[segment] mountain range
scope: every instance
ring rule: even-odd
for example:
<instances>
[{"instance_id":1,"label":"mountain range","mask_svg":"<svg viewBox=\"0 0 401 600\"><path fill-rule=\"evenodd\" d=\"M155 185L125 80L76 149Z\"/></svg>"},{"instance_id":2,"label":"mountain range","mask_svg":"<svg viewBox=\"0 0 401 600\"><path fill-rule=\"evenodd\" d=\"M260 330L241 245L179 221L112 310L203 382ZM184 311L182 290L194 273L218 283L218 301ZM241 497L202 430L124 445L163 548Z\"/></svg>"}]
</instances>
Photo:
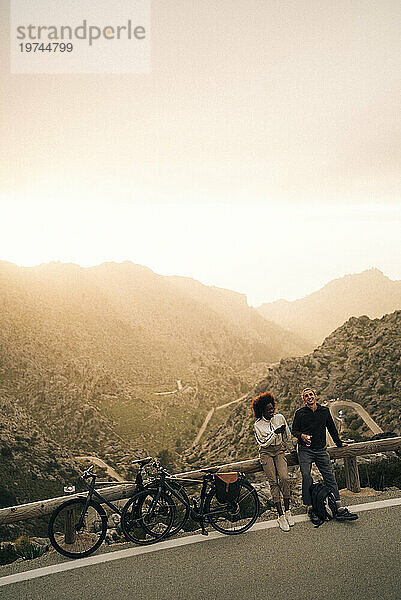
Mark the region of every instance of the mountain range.
<instances>
[{"instance_id":1,"label":"mountain range","mask_svg":"<svg viewBox=\"0 0 401 600\"><path fill-rule=\"evenodd\" d=\"M274 302L262 304L257 310L263 317L300 336L310 344L310 350L322 343L323 339L352 316L359 316L366 315L371 318L377 318L401 308L401 281L394 281L385 276L380 270L373 268L357 274L348 275L331 281L321 289L303 298L291 302L283 299Z\"/></svg>"},{"instance_id":2,"label":"mountain range","mask_svg":"<svg viewBox=\"0 0 401 600\"><path fill-rule=\"evenodd\" d=\"M249 308L243 295L202 285L194 280L157 275L147 268L128 262L119 264L109 263L86 269L73 264L51 263L29 268L18 267L3 261L0 265L0 390L2 401L18 405L48 437L73 453L96 452L117 467L124 458L124 446L132 453L145 451L155 452L165 447L185 445L196 433L198 423L211 405L243 394L250 386L249 370L253 373L258 364L261 369L284 356L304 353L306 346L298 337L267 321L254 309Z\"/></svg>"}]
</instances>

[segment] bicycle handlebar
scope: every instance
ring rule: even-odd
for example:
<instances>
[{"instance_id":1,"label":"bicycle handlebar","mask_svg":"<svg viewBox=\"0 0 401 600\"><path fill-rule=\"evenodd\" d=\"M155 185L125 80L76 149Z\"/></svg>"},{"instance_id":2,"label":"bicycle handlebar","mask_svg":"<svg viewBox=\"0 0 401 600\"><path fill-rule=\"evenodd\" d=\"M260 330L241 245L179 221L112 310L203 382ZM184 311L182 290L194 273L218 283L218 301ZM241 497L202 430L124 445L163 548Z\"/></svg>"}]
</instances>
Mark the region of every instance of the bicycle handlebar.
<instances>
[{"instance_id":1,"label":"bicycle handlebar","mask_svg":"<svg viewBox=\"0 0 401 600\"><path fill-rule=\"evenodd\" d=\"M94 466L92 465L86 470L85 470L82 476L83 479L94 478L96 477L96 474L93 473L93 470Z\"/></svg>"},{"instance_id":2,"label":"bicycle handlebar","mask_svg":"<svg viewBox=\"0 0 401 600\"><path fill-rule=\"evenodd\" d=\"M165 474L167 476L171 476L169 472L163 467L157 459L154 459L154 465L158 472L161 473Z\"/></svg>"},{"instance_id":3,"label":"bicycle handlebar","mask_svg":"<svg viewBox=\"0 0 401 600\"><path fill-rule=\"evenodd\" d=\"M163 474L167 476L171 476L169 472L163 467L157 459L153 459L153 465L159 473ZM93 471L94 465L90 465L90 467L81 475L84 480L91 478L95 479L97 475ZM142 459L149 461L145 464L142 460L132 461L139 464L140 472L144 467L148 466L151 461L149 460L151 457L146 458L148 459Z\"/></svg>"}]
</instances>

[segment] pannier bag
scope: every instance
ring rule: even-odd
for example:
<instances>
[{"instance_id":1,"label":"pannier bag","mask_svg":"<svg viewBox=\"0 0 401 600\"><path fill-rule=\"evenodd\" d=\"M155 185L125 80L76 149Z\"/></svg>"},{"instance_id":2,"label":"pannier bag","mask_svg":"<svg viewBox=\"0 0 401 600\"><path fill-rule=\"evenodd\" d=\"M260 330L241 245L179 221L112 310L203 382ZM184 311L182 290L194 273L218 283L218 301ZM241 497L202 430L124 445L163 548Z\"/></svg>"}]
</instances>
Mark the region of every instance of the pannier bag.
<instances>
[{"instance_id":1,"label":"pannier bag","mask_svg":"<svg viewBox=\"0 0 401 600\"><path fill-rule=\"evenodd\" d=\"M236 471L232 473L217 473L214 475L216 492L216 497L219 503L225 504L230 502L234 502L238 499L240 491L240 486L239 475Z\"/></svg>"},{"instance_id":2,"label":"pannier bag","mask_svg":"<svg viewBox=\"0 0 401 600\"><path fill-rule=\"evenodd\" d=\"M329 490L326 486L321 483L315 483L310 488L313 511L320 521L314 525L317 526L321 525L324 521L333 519L337 514L337 504L333 492Z\"/></svg>"}]
</instances>

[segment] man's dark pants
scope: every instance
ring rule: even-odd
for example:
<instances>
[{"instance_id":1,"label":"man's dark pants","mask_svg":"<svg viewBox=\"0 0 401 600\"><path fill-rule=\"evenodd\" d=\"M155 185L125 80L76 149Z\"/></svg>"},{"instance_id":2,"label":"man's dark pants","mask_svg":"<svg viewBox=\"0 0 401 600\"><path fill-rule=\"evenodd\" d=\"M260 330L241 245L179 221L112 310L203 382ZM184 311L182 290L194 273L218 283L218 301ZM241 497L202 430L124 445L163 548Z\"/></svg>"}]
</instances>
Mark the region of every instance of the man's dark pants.
<instances>
[{"instance_id":1,"label":"man's dark pants","mask_svg":"<svg viewBox=\"0 0 401 600\"><path fill-rule=\"evenodd\" d=\"M309 506L313 503L311 501L310 488L313 483L311 472L312 463L315 463L323 478L325 484L334 494L336 500L340 500L339 490L331 464L329 455L325 447L317 450L302 446L298 446L298 454L300 469L302 476L302 498L304 504Z\"/></svg>"}]
</instances>

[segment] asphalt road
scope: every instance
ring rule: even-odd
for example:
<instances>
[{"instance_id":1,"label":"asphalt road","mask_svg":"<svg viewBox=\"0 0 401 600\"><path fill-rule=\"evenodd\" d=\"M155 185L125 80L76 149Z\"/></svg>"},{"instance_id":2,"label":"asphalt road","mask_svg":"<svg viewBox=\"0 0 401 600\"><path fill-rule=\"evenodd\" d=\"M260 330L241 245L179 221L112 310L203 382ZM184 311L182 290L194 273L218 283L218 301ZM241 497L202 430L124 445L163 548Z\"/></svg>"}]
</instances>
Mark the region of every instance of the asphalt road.
<instances>
[{"instance_id":1,"label":"asphalt road","mask_svg":"<svg viewBox=\"0 0 401 600\"><path fill-rule=\"evenodd\" d=\"M360 512L358 521L351 523L329 522L316 529L308 522L300 522L288 533L282 533L278 528L252 531L238 536L224 536L212 539L206 537L204 542L166 549L49 575L0 587L1 600L237 600L401 600L401 505Z\"/></svg>"}]
</instances>

